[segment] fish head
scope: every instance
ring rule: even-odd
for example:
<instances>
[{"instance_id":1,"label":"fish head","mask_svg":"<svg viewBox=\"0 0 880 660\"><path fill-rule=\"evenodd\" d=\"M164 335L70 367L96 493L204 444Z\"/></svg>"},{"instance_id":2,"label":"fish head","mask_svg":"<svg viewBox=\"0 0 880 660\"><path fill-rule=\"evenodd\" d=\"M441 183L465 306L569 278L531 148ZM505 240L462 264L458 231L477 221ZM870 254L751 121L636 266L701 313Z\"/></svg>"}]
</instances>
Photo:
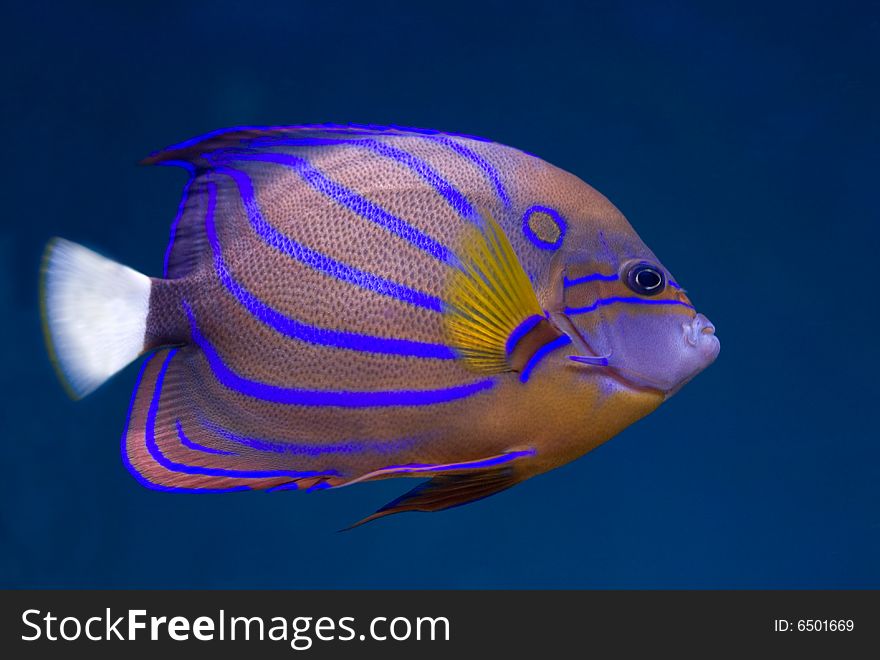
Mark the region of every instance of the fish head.
<instances>
[{"instance_id":1,"label":"fish head","mask_svg":"<svg viewBox=\"0 0 880 660\"><path fill-rule=\"evenodd\" d=\"M658 391L668 398L713 362L720 352L720 342L715 333L715 327L704 314L698 313L685 291L626 223L623 231L599 231L593 236L588 249L570 249L558 253L552 275L555 280L555 294L548 310L557 326L570 337L579 354L570 359L631 388Z\"/></svg>"}]
</instances>

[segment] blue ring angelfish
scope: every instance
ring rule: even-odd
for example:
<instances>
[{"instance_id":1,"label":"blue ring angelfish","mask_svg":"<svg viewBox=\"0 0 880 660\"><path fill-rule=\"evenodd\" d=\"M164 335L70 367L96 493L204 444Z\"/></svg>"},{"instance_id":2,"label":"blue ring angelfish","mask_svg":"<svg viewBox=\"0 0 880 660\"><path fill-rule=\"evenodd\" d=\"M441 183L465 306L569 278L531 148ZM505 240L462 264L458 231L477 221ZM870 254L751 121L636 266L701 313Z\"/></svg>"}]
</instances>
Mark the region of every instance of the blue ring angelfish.
<instances>
[{"instance_id":1,"label":"blue ring angelfish","mask_svg":"<svg viewBox=\"0 0 880 660\"><path fill-rule=\"evenodd\" d=\"M546 206L534 205L525 211L522 221L522 230L525 236L538 248L544 250L557 250L563 243L567 228L567 224L564 218L555 210Z\"/></svg>"}]
</instances>

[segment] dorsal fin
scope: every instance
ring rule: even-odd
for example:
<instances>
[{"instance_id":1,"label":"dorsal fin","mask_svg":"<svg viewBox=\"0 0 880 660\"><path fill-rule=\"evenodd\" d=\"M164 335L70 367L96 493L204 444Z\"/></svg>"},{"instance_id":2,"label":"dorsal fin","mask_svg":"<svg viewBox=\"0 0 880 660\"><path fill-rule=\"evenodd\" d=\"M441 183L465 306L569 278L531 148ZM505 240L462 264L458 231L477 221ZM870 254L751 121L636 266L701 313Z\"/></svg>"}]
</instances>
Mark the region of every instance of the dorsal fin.
<instances>
[{"instance_id":1,"label":"dorsal fin","mask_svg":"<svg viewBox=\"0 0 880 660\"><path fill-rule=\"evenodd\" d=\"M163 165L188 164L201 168L209 165L203 155L223 149L247 146L247 142L256 138L279 133L285 130L285 127L254 127L236 127L216 130L167 147L151 154L142 160L140 164L149 165Z\"/></svg>"},{"instance_id":2,"label":"dorsal fin","mask_svg":"<svg viewBox=\"0 0 880 660\"><path fill-rule=\"evenodd\" d=\"M271 139L318 137L365 137L389 135L440 135L455 136L485 142L489 140L475 136L427 129L389 125L324 123L281 126L242 126L219 129L167 147L151 154L140 162L146 165L177 165L188 164L197 168L208 167L209 163L205 160L204 155L225 149L250 147L252 141L262 138Z\"/></svg>"}]
</instances>

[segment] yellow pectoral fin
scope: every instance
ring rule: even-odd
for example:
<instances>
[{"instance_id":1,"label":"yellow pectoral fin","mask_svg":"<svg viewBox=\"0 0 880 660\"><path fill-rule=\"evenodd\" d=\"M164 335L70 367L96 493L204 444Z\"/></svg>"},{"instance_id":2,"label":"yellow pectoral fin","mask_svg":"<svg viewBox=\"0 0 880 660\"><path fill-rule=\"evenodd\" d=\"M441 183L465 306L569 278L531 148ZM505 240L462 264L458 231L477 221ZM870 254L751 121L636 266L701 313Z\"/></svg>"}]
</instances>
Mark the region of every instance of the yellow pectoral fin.
<instances>
[{"instance_id":1,"label":"yellow pectoral fin","mask_svg":"<svg viewBox=\"0 0 880 660\"><path fill-rule=\"evenodd\" d=\"M463 238L463 247L458 251L459 263L447 284L445 324L451 343L468 366L475 371L494 374L517 369L510 356L520 339L540 324L547 323L530 281L504 232L491 216L484 214L482 224L468 229Z\"/></svg>"}]
</instances>

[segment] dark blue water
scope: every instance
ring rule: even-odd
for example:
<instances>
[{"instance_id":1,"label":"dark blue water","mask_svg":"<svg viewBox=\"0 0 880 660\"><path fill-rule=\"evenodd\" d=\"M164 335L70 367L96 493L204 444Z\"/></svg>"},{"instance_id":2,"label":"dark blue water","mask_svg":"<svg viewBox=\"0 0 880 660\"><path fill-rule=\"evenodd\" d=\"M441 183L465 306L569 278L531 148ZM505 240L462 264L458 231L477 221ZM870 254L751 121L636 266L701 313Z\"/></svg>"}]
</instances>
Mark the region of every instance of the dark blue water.
<instances>
[{"instance_id":1,"label":"dark blue water","mask_svg":"<svg viewBox=\"0 0 880 660\"><path fill-rule=\"evenodd\" d=\"M3 370L0 427L0 587L880 587L880 444L877 431L878 153L880 146L880 10L877 3L576 2L518 10L513 3L437 3L420 10L366 3L218 2L154 3L78 2L64 8L24 2L4 16L2 223L0 247ZM333 492L190 496L150 492L137 485L120 463L118 441L137 367L130 368L83 402L73 403L61 392L44 353L37 311L37 262L46 239L56 234L91 245L145 273L158 274L185 174L171 169L137 168L134 162L154 149L221 126L318 121L396 123L478 134L525 149L583 177L615 202L718 328L723 347L719 361L658 411L583 459L474 505L435 515L407 514L342 535L337 530L400 494L411 482L389 481Z\"/></svg>"}]
</instances>

